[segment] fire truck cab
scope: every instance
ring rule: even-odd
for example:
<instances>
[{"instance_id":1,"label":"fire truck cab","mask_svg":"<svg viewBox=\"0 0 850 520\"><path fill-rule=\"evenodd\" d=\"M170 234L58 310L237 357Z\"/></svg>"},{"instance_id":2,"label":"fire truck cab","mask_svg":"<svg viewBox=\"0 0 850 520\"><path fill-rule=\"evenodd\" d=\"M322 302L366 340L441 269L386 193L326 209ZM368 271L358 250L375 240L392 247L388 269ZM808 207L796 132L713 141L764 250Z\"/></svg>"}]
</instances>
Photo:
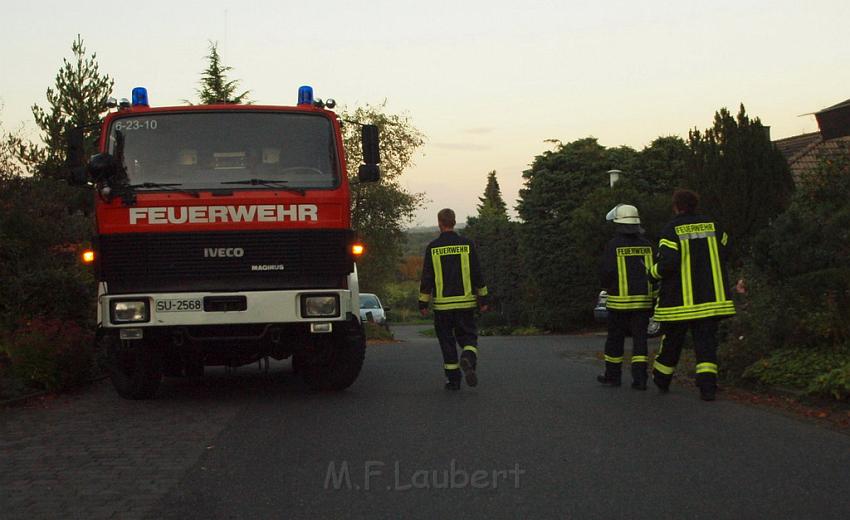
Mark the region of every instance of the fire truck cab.
<instances>
[{"instance_id":1,"label":"fire truck cab","mask_svg":"<svg viewBox=\"0 0 850 520\"><path fill-rule=\"evenodd\" d=\"M317 390L342 390L356 381L365 357L365 337L359 317L359 294L355 258L364 251L351 228L350 191L339 117L332 111L333 101L314 100L311 87L300 87L298 106L208 105L150 108L146 89L134 88L132 102L123 99L103 120L98 153L82 165L83 131L77 128L68 135L72 182L94 188L96 235L88 260L93 264L98 280L97 337L108 355L109 374L120 396L135 399L152 398L163 376L201 376L205 366L234 367L290 358L309 386ZM357 181L374 182L380 177L377 127L362 124L363 158Z\"/></svg>"}]
</instances>

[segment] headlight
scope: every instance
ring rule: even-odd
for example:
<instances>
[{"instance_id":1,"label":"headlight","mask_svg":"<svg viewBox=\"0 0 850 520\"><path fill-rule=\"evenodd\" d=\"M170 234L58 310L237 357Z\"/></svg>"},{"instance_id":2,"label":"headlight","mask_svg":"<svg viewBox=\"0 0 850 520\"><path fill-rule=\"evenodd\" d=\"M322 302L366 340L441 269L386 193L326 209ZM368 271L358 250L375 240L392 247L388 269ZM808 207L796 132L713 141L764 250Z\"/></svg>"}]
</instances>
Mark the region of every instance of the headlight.
<instances>
[{"instance_id":1,"label":"headlight","mask_svg":"<svg viewBox=\"0 0 850 520\"><path fill-rule=\"evenodd\" d=\"M339 315L339 298L337 294L325 295L302 296L302 317L334 317Z\"/></svg>"},{"instance_id":2,"label":"headlight","mask_svg":"<svg viewBox=\"0 0 850 520\"><path fill-rule=\"evenodd\" d=\"M149 320L148 302L144 300L139 301L111 301L111 317L113 323L123 323L146 322Z\"/></svg>"}]
</instances>

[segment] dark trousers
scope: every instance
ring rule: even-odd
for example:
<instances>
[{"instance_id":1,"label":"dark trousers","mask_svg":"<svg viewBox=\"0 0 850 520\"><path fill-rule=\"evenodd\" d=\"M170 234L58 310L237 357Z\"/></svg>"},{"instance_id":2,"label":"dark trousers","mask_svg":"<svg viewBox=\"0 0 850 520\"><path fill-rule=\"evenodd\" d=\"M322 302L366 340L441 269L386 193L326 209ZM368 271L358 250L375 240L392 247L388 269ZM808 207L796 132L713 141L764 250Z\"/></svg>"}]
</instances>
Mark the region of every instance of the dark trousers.
<instances>
[{"instance_id":1,"label":"dark trousers","mask_svg":"<svg viewBox=\"0 0 850 520\"><path fill-rule=\"evenodd\" d=\"M461 375L458 354L458 344L462 349L462 357L469 359L474 367L477 363L477 330L474 317L474 309L462 309L460 310L434 311L435 327L436 333L443 355L445 375L451 381L460 381Z\"/></svg>"},{"instance_id":2,"label":"dark trousers","mask_svg":"<svg viewBox=\"0 0 850 520\"><path fill-rule=\"evenodd\" d=\"M632 336L632 354L631 363L633 380L645 381L648 358L647 353L647 329L651 312L650 310L625 311L609 310L607 319L608 327L608 334L605 346L606 377L617 379L621 378L625 338L629 332Z\"/></svg>"},{"instance_id":3,"label":"dark trousers","mask_svg":"<svg viewBox=\"0 0 850 520\"><path fill-rule=\"evenodd\" d=\"M690 328L693 337L696 361L696 383L701 388L712 389L716 388L717 374L717 338L718 320L713 318L676 322L662 322L662 341L653 366L653 377L662 384L669 385L680 356L687 332Z\"/></svg>"}]
</instances>

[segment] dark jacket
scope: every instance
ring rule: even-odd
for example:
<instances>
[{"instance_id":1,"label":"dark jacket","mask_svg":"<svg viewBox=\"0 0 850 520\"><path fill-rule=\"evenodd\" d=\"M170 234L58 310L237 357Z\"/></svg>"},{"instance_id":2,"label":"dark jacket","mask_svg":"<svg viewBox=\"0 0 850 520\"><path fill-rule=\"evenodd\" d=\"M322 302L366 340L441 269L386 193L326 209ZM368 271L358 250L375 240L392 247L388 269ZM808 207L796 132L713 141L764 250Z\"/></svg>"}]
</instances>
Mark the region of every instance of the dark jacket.
<instances>
[{"instance_id":1,"label":"dark jacket","mask_svg":"<svg viewBox=\"0 0 850 520\"><path fill-rule=\"evenodd\" d=\"M602 257L600 275L602 285L608 293L607 308L613 310L625 311L634 310L650 310L653 305L654 293L653 286L654 282L649 275L653 262L653 252L651 243L639 234L618 233L615 237L608 242Z\"/></svg>"},{"instance_id":2,"label":"dark jacket","mask_svg":"<svg viewBox=\"0 0 850 520\"><path fill-rule=\"evenodd\" d=\"M424 257L422 278L420 287L419 304L420 308L426 308L433 297L433 307L435 311L475 308L487 295L487 288L484 282L475 246L472 241L452 231L444 232L427 246Z\"/></svg>"},{"instance_id":3,"label":"dark jacket","mask_svg":"<svg viewBox=\"0 0 850 520\"><path fill-rule=\"evenodd\" d=\"M659 299L654 316L657 321L679 321L705 318L730 316L735 314L735 308L729 293L726 264L728 236L715 221L703 215L681 214L673 218L661 231L656 262L651 271L652 277L661 280Z\"/></svg>"}]
</instances>

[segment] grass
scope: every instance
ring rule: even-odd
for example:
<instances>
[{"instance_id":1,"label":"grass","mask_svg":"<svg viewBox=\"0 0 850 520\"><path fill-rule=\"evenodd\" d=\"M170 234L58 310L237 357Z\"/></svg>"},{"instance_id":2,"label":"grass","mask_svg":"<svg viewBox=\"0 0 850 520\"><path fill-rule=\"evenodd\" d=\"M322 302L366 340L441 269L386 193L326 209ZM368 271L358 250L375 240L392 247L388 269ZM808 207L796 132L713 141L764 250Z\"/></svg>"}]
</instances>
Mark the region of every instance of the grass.
<instances>
[{"instance_id":1,"label":"grass","mask_svg":"<svg viewBox=\"0 0 850 520\"><path fill-rule=\"evenodd\" d=\"M521 326L517 327L505 326L495 326L493 327L481 328L478 335L485 336L533 336L546 334L546 331L533 326Z\"/></svg>"},{"instance_id":2,"label":"grass","mask_svg":"<svg viewBox=\"0 0 850 520\"><path fill-rule=\"evenodd\" d=\"M415 317L411 317L406 319L401 319L397 320L395 319L389 320L391 324L396 325L426 325L433 324L433 317L422 317L417 313Z\"/></svg>"},{"instance_id":3,"label":"grass","mask_svg":"<svg viewBox=\"0 0 850 520\"><path fill-rule=\"evenodd\" d=\"M364 324L367 340L392 341L395 339L391 331L380 325L371 322L367 322Z\"/></svg>"}]
</instances>

